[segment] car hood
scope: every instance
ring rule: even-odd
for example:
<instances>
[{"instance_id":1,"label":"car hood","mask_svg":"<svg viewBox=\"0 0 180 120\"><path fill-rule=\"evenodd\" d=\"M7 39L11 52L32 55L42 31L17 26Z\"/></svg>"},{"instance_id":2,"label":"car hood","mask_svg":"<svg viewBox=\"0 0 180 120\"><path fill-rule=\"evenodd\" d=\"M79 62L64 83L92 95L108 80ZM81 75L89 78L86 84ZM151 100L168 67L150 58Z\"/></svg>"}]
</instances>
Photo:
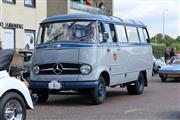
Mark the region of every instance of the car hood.
<instances>
[{"instance_id":1,"label":"car hood","mask_svg":"<svg viewBox=\"0 0 180 120\"><path fill-rule=\"evenodd\" d=\"M171 64L161 67L160 72L163 71L179 71L180 73L180 64Z\"/></svg>"},{"instance_id":2,"label":"car hood","mask_svg":"<svg viewBox=\"0 0 180 120\"><path fill-rule=\"evenodd\" d=\"M167 64L161 60L157 59L155 62L155 64L162 66L165 66Z\"/></svg>"}]
</instances>

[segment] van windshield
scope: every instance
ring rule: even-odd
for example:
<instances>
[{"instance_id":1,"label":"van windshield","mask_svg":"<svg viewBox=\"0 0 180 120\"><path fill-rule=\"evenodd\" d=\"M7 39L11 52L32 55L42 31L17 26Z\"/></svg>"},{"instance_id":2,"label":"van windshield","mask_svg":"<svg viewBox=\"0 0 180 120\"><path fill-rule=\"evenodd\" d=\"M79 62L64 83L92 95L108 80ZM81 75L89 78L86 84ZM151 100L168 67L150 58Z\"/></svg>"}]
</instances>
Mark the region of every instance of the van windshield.
<instances>
[{"instance_id":1,"label":"van windshield","mask_svg":"<svg viewBox=\"0 0 180 120\"><path fill-rule=\"evenodd\" d=\"M51 23L43 24L40 26L38 35L37 40L37 44L48 43L46 42L55 41L74 41L91 42L96 42L97 26L95 21L65 21L63 22L55 22Z\"/></svg>"}]
</instances>

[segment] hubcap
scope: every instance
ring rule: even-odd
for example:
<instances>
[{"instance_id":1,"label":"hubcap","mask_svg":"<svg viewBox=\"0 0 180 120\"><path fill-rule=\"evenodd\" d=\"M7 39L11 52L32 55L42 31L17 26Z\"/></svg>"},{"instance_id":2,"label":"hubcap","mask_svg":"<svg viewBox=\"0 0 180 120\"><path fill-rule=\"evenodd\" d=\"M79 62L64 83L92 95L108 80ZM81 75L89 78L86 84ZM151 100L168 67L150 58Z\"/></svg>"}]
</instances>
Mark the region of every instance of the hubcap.
<instances>
[{"instance_id":1,"label":"hubcap","mask_svg":"<svg viewBox=\"0 0 180 120\"><path fill-rule=\"evenodd\" d=\"M100 82L98 89L98 94L99 98L103 99L105 95L105 88L103 84L101 83Z\"/></svg>"},{"instance_id":2,"label":"hubcap","mask_svg":"<svg viewBox=\"0 0 180 120\"><path fill-rule=\"evenodd\" d=\"M10 101L5 105L4 114L4 119L7 120L21 120L22 119L22 115L23 113L21 104L16 100L12 100Z\"/></svg>"}]
</instances>

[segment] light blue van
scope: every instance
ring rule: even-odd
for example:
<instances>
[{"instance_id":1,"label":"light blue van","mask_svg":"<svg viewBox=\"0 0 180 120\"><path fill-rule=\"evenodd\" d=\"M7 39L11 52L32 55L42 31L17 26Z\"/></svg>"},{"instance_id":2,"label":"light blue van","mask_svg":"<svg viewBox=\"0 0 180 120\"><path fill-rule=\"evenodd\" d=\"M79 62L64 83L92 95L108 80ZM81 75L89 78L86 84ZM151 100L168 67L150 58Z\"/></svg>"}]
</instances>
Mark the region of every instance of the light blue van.
<instances>
[{"instance_id":1,"label":"light blue van","mask_svg":"<svg viewBox=\"0 0 180 120\"><path fill-rule=\"evenodd\" d=\"M86 93L90 95L94 104L99 104L103 103L106 97L106 86L112 87L120 85L122 87L127 87L129 94L141 94L148 83L148 77L152 75L152 49L147 29L145 25L138 21L128 20L124 20L114 17L90 14L68 14L64 15L56 16L48 18L41 22L37 39L36 47L34 51L33 62L33 69L30 78L30 86L33 93L38 95L37 103L41 103L46 102L49 94L69 90L79 91L81 93Z\"/></svg>"}]
</instances>

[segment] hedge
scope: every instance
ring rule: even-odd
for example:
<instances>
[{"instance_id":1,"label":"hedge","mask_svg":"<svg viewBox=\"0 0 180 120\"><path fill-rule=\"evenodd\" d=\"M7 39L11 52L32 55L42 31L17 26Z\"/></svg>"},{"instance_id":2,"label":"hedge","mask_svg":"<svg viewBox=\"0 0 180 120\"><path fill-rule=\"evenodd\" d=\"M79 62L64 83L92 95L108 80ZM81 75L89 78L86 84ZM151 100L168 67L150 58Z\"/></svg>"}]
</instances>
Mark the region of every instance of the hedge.
<instances>
[{"instance_id":1,"label":"hedge","mask_svg":"<svg viewBox=\"0 0 180 120\"><path fill-rule=\"evenodd\" d=\"M158 58L163 57L165 52L166 46L165 44L158 44L152 43L153 54L155 58Z\"/></svg>"}]
</instances>

